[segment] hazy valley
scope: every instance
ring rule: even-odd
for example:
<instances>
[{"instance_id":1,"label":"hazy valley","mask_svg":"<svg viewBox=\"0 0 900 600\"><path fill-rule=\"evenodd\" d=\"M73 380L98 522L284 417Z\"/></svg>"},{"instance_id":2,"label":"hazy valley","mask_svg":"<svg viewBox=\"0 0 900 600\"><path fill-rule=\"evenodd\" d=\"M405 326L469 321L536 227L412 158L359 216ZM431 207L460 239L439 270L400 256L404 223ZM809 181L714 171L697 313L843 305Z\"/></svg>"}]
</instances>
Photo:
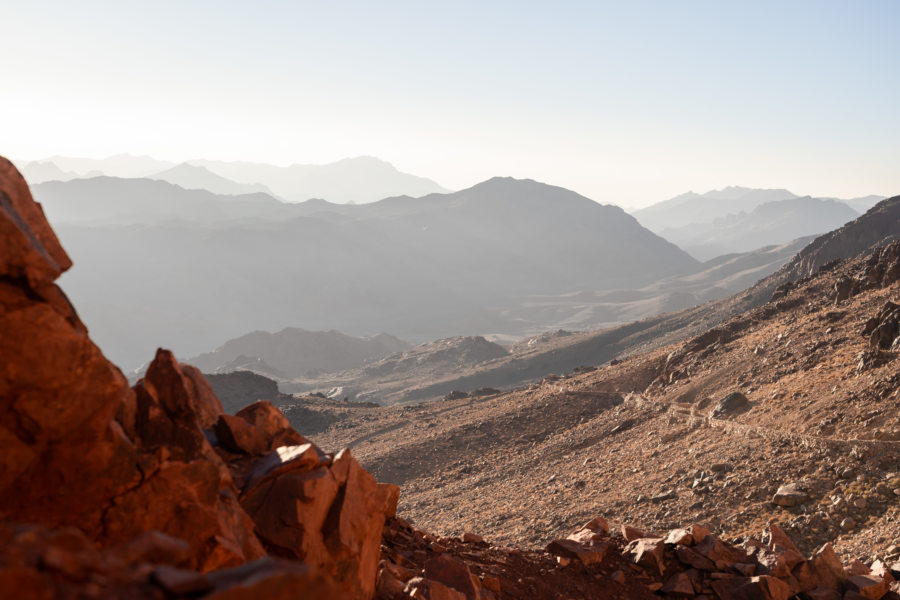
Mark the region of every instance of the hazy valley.
<instances>
[{"instance_id":1,"label":"hazy valley","mask_svg":"<svg viewBox=\"0 0 900 600\"><path fill-rule=\"evenodd\" d=\"M500 177L459 192L421 197L399 196L359 205L312 200L288 204L268 192L278 178L262 176L274 171L286 178L292 170L243 168L245 182L257 175L267 184L236 184L210 170L221 166L203 160L177 166L143 157L116 156L104 161L56 158L25 164L27 168L88 175L64 181L47 181L34 185L34 193L79 265L63 280L95 337L108 354L129 370L138 368L157 345L171 346L183 359L209 352L231 339L256 331L278 332L286 327L337 331L350 336L392 335L412 345L455 336L483 336L502 344L556 330L584 332L628 323L729 296L778 269L804 244L806 237L836 227L857 214L840 201L796 198L787 191L732 188L704 195L688 194L634 213L654 226L662 221L678 225L670 205L687 220L672 239L704 240L705 253L720 248L724 252L702 263L649 231L617 207L600 205L565 189ZM357 374L337 375L337 371L362 367L362 363L341 362L280 373L283 379L296 379L311 370L335 374L323 381L298 383L291 389L352 388L354 394L366 391ZM377 189L381 175L335 175L335 180L353 179L369 189ZM414 194L418 179L398 175L395 187ZM697 221L719 215L709 204L730 197L725 213L718 221ZM323 195L342 199L339 185ZM293 174L293 185L300 185L307 176ZM599 357L584 353L580 362L588 363ZM835 207L826 217L821 214L823 205ZM729 222L743 234L729 233ZM354 160L334 164L352 167Z\"/></svg>"}]
</instances>

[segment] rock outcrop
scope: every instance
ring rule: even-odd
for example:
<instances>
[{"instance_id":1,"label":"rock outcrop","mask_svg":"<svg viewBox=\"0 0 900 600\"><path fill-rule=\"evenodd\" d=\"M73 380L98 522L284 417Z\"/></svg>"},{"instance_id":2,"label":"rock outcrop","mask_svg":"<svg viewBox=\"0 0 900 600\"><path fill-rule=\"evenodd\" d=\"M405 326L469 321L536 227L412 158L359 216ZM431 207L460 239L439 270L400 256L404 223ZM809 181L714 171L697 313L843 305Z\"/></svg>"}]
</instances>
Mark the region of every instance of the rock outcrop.
<instances>
[{"instance_id":1,"label":"rock outcrop","mask_svg":"<svg viewBox=\"0 0 900 600\"><path fill-rule=\"evenodd\" d=\"M900 195L882 201L858 218L842 227L819 237L811 243L778 272L784 281L791 281L813 275L818 269L835 260L854 257L864 253L872 247L896 240L900 237Z\"/></svg>"},{"instance_id":2,"label":"rock outcrop","mask_svg":"<svg viewBox=\"0 0 900 600\"><path fill-rule=\"evenodd\" d=\"M415 529L401 519L391 520L386 528L378 597L385 600L416 598L461 598L471 599L518 598L545 599L568 598L605 599L620 598L692 598L711 600L773 600L835 598L848 600L861 597L886 600L900 598L894 572L879 560L869 567L857 561L845 566L828 543L806 558L779 527L770 524L764 542L751 539L736 547L712 535L707 527L697 524L653 536L623 525L622 533L611 533L605 519L597 517L566 538L551 542L544 552L514 550L479 542L439 538ZM628 540L630 532L641 537Z\"/></svg>"},{"instance_id":3,"label":"rock outcrop","mask_svg":"<svg viewBox=\"0 0 900 600\"><path fill-rule=\"evenodd\" d=\"M377 483L347 451L327 455L292 429L280 412L267 402L256 403L229 417L198 369L178 363L170 352L160 349L145 375L133 388L93 343L71 304L54 282L71 263L16 169L0 158L0 379L0 543L0 589L22 598L99 597L326 598L369 598L374 594L383 522L396 511L398 488Z\"/></svg>"}]
</instances>

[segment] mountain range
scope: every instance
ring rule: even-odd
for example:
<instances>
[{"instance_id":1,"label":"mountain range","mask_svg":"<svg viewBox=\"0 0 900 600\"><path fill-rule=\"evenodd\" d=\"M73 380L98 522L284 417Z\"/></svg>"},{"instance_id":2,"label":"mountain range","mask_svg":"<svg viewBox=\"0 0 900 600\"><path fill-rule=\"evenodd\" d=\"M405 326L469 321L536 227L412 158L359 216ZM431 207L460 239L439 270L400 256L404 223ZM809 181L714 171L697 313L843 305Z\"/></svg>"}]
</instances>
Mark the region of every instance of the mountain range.
<instances>
[{"instance_id":1,"label":"mountain range","mask_svg":"<svg viewBox=\"0 0 900 600\"><path fill-rule=\"evenodd\" d=\"M800 197L785 189L756 189L734 186L701 194L689 192L632 212L644 226L684 249L693 256L704 261L726 254L745 252L766 245L777 245L805 236L814 235L835 229L872 207L885 197L873 195L849 199Z\"/></svg>"},{"instance_id":2,"label":"mountain range","mask_svg":"<svg viewBox=\"0 0 900 600\"><path fill-rule=\"evenodd\" d=\"M805 197L799 197L762 203L745 212L734 213L703 223L693 223L676 227L667 227L659 231L659 235L674 243L699 260L708 260L725 254L750 251L763 245L779 244L787 240L817 234L839 228L843 224L856 218L860 214L842 201Z\"/></svg>"},{"instance_id":3,"label":"mountain range","mask_svg":"<svg viewBox=\"0 0 900 600\"><path fill-rule=\"evenodd\" d=\"M349 158L323 165L299 164L282 167L263 163L192 160L181 163L159 160L150 157L121 154L102 159L56 156L34 161L17 161L18 166L32 185L49 181L67 181L72 179L101 176L125 178L147 178L165 180L189 189L204 189L219 194L243 194L257 192L266 192L288 202L300 202L313 198L325 199L335 203L366 203L397 195L417 196L448 191L429 179L400 172L391 164L373 157Z\"/></svg>"},{"instance_id":4,"label":"mountain range","mask_svg":"<svg viewBox=\"0 0 900 600\"><path fill-rule=\"evenodd\" d=\"M803 244L795 238L832 229L855 214L838 201L797 197L760 203L748 213L731 214L714 222L663 231L703 258L718 255L706 265L649 231L615 206L604 206L568 190L525 180L496 178L460 192L419 197L397 196L366 204L341 204L319 199L286 203L258 186L233 183L203 166L183 164L156 171L162 164L147 157L120 157L110 162L122 173L156 172L145 178L99 176L34 184L33 191L80 265L63 278L102 347L131 370L138 367L148 348L167 340L181 356L196 356L250 331L280 331L286 326L339 331L351 336L368 336L383 330L413 343L460 335L485 335L501 342L560 328L583 331L612 326L722 298L777 270ZM782 191L729 188L717 193L681 197L678 206L724 202L729 209L792 193ZM239 353L213 365L248 368L291 379L308 370L280 369L254 353ZM68 168L90 169L105 161L60 161ZM99 295L100 281L122 283ZM360 366L351 360L327 372ZM775 244L774 248L756 249L754 241ZM740 252L719 257L719 252L738 248Z\"/></svg>"},{"instance_id":5,"label":"mountain range","mask_svg":"<svg viewBox=\"0 0 900 600\"><path fill-rule=\"evenodd\" d=\"M263 184L257 183L239 183L217 174L205 167L186 163L182 163L147 177L151 179L166 181L189 190L206 190L218 195L240 195L258 193L262 193L274 196L273 192Z\"/></svg>"},{"instance_id":6,"label":"mountain range","mask_svg":"<svg viewBox=\"0 0 900 600\"><path fill-rule=\"evenodd\" d=\"M646 228L658 233L665 229L675 229L695 223L708 223L724 217L741 213L749 213L762 204L800 198L801 197L785 189L759 189L736 186L732 186L717 190L712 190L702 194L691 191L631 212ZM858 213L864 212L886 197L870 194L869 196L846 199L827 197L821 200L832 200L844 203Z\"/></svg>"},{"instance_id":7,"label":"mountain range","mask_svg":"<svg viewBox=\"0 0 900 600\"><path fill-rule=\"evenodd\" d=\"M698 262L675 246L647 230L618 207L599 204L574 192L528 180L496 178L459 192L412 198L404 195L362 205L338 205L320 201L287 205L261 193L248 196L217 196L206 191L186 190L158 180L103 178L38 184L32 189L78 264L63 280L103 349L129 368L138 366L149 349L168 342L180 356L193 356L253 330L278 331L289 325L314 330L334 329L359 337L385 331L414 343L447 336L495 333L525 336L541 326L504 314L526 296L563 294L582 289L606 290L647 286L659 279L696 270Z\"/></svg>"},{"instance_id":8,"label":"mountain range","mask_svg":"<svg viewBox=\"0 0 900 600\"><path fill-rule=\"evenodd\" d=\"M709 222L733 214L750 211L758 205L768 202L797 198L796 194L784 189L756 189L737 186L733 186L718 190L714 190L701 194L691 191L637 210L632 213L644 226L653 231L660 231L667 228L675 228L695 223Z\"/></svg>"}]
</instances>

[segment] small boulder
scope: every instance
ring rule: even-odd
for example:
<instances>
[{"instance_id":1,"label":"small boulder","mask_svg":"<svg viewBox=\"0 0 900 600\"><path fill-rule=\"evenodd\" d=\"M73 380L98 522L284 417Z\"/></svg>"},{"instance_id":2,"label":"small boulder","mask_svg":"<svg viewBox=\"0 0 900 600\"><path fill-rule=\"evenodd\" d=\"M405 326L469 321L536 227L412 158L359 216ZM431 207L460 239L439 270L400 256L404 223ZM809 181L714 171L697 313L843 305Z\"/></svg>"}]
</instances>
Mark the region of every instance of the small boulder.
<instances>
[{"instance_id":1,"label":"small boulder","mask_svg":"<svg viewBox=\"0 0 900 600\"><path fill-rule=\"evenodd\" d=\"M570 539L560 539L552 542L546 547L547 552L561 558L569 560L578 560L585 565L600 563L605 556L608 548L607 544L586 544Z\"/></svg>"},{"instance_id":2,"label":"small boulder","mask_svg":"<svg viewBox=\"0 0 900 600\"><path fill-rule=\"evenodd\" d=\"M464 562L448 555L440 555L426 561L424 567L426 578L440 583L462 594L468 600L480 600L480 581L473 576L468 567Z\"/></svg>"},{"instance_id":3,"label":"small boulder","mask_svg":"<svg viewBox=\"0 0 900 600\"><path fill-rule=\"evenodd\" d=\"M658 570L661 576L665 571L664 549L665 545L663 538L642 538L629 543L624 551L632 556L634 563L649 569L654 569Z\"/></svg>"},{"instance_id":4,"label":"small boulder","mask_svg":"<svg viewBox=\"0 0 900 600\"><path fill-rule=\"evenodd\" d=\"M811 600L842 600L842 594L834 589L823 587L819 587L804 593Z\"/></svg>"},{"instance_id":5,"label":"small boulder","mask_svg":"<svg viewBox=\"0 0 900 600\"><path fill-rule=\"evenodd\" d=\"M681 597L690 597L695 595L695 591L690 578L685 572L681 572L675 574L668 579L660 590L661 592L670 596Z\"/></svg>"},{"instance_id":6,"label":"small boulder","mask_svg":"<svg viewBox=\"0 0 900 600\"><path fill-rule=\"evenodd\" d=\"M732 392L720 400L716 405L711 414L712 418L723 419L732 417L747 411L753 406L742 392Z\"/></svg>"},{"instance_id":7,"label":"small boulder","mask_svg":"<svg viewBox=\"0 0 900 600\"><path fill-rule=\"evenodd\" d=\"M675 549L675 553L678 560L683 564L696 569L706 571L714 571L716 566L711 560L701 555L688 546L682 545L678 545Z\"/></svg>"},{"instance_id":8,"label":"small boulder","mask_svg":"<svg viewBox=\"0 0 900 600\"><path fill-rule=\"evenodd\" d=\"M651 497L650 501L654 503L658 503L677 498L677 494L675 490L666 490L659 493Z\"/></svg>"},{"instance_id":9,"label":"small boulder","mask_svg":"<svg viewBox=\"0 0 900 600\"><path fill-rule=\"evenodd\" d=\"M820 586L834 589L838 587L848 576L841 561L833 549L830 543L827 543L813 553L809 561L812 569L819 581Z\"/></svg>"},{"instance_id":10,"label":"small boulder","mask_svg":"<svg viewBox=\"0 0 900 600\"><path fill-rule=\"evenodd\" d=\"M795 483L789 483L778 488L772 499L773 503L780 506L789 507L799 506L808 500L809 496L806 491L801 488L799 484Z\"/></svg>"},{"instance_id":11,"label":"small boulder","mask_svg":"<svg viewBox=\"0 0 900 600\"><path fill-rule=\"evenodd\" d=\"M627 542L631 542L638 539L645 538L649 537L645 532L634 527L626 525L623 525L621 529L621 533L623 537Z\"/></svg>"},{"instance_id":12,"label":"small boulder","mask_svg":"<svg viewBox=\"0 0 900 600\"><path fill-rule=\"evenodd\" d=\"M466 600L466 595L439 582L420 577L417 577L410 580L407 584L404 590L404 594L410 598L418 600Z\"/></svg>"},{"instance_id":13,"label":"small boulder","mask_svg":"<svg viewBox=\"0 0 900 600\"><path fill-rule=\"evenodd\" d=\"M852 575L846 580L845 585L849 591L853 591L870 600L877 600L887 593L889 587L882 578L870 575Z\"/></svg>"},{"instance_id":14,"label":"small boulder","mask_svg":"<svg viewBox=\"0 0 900 600\"><path fill-rule=\"evenodd\" d=\"M730 600L788 600L791 595L790 585L779 579L771 576L762 575L749 578L743 578L725 579L714 582L712 586L719 598L726 598Z\"/></svg>"},{"instance_id":15,"label":"small boulder","mask_svg":"<svg viewBox=\"0 0 900 600\"><path fill-rule=\"evenodd\" d=\"M692 532L686 528L679 529L670 530L664 542L669 545L693 545L694 539Z\"/></svg>"},{"instance_id":16,"label":"small boulder","mask_svg":"<svg viewBox=\"0 0 900 600\"><path fill-rule=\"evenodd\" d=\"M583 544L591 544L607 536L609 531L609 526L607 521L602 517L597 517L584 525L577 531L566 538Z\"/></svg>"}]
</instances>

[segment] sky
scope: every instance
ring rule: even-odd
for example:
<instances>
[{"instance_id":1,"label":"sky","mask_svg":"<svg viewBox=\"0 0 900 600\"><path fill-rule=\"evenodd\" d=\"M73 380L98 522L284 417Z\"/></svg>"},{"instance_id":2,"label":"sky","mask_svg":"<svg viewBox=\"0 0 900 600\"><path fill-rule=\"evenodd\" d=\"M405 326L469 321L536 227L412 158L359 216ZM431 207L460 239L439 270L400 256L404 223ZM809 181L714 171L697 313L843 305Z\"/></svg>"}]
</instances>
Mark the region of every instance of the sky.
<instances>
[{"instance_id":1,"label":"sky","mask_svg":"<svg viewBox=\"0 0 900 600\"><path fill-rule=\"evenodd\" d=\"M529 178L573 189L593 199L635 208L691 190L701 192L730 185L789 189L798 194L845 197L900 194L900 1L767 1L477 2L167 1L33 1L0 3L0 153L15 159L37 159L57 154L99 158L123 152L177 161L199 158L277 163L325 163L352 156L378 156L404 171L431 178L450 189L461 189L496 175Z\"/></svg>"}]
</instances>

